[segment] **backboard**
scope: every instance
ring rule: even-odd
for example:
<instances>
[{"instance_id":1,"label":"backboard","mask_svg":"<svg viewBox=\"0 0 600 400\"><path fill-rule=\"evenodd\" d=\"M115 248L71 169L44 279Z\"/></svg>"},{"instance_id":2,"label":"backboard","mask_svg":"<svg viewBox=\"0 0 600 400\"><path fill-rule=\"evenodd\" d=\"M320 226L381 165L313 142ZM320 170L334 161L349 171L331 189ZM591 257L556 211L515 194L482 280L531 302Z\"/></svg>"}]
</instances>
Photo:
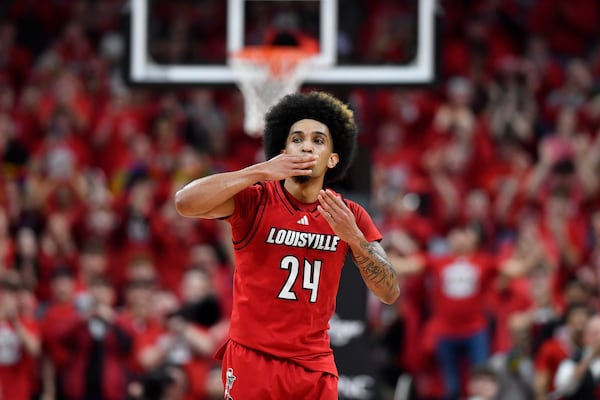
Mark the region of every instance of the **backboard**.
<instances>
[{"instance_id":1,"label":"backboard","mask_svg":"<svg viewBox=\"0 0 600 400\"><path fill-rule=\"evenodd\" d=\"M260 44L274 30L293 30L310 39L318 46L318 56L313 59L315 66L305 80L306 85L387 85L428 84L435 81L437 69L437 0L241 0L130 0L127 32L128 46L126 75L130 84L234 85L237 78L228 63L228 55L246 46Z\"/></svg>"}]
</instances>

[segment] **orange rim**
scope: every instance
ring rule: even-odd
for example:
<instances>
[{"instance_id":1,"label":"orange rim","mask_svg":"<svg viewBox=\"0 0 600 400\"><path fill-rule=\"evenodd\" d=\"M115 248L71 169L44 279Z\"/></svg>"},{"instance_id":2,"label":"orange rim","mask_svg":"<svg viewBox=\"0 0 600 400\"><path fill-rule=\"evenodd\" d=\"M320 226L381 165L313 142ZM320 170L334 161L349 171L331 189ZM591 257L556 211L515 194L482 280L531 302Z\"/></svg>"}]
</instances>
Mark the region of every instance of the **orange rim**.
<instances>
[{"instance_id":1,"label":"orange rim","mask_svg":"<svg viewBox=\"0 0 600 400\"><path fill-rule=\"evenodd\" d=\"M232 59L255 64L268 66L272 76L284 76L290 71L294 69L298 63L309 59L314 56L315 52L307 51L299 47L287 46L247 46L232 54Z\"/></svg>"}]
</instances>

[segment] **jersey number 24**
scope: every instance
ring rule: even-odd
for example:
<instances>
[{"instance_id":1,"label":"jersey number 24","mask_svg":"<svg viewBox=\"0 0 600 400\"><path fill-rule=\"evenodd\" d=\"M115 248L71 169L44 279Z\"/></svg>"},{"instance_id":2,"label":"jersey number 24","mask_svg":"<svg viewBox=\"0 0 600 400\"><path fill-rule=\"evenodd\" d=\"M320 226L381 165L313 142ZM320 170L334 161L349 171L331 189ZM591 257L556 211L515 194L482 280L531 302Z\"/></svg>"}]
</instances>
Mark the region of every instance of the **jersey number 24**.
<instances>
[{"instance_id":1,"label":"jersey number 24","mask_svg":"<svg viewBox=\"0 0 600 400\"><path fill-rule=\"evenodd\" d=\"M300 265L300 261L296 256L287 255L281 261L280 268L289 271L288 277L277 297L281 299L290 300L297 300L297 296L293 289L299 275ZM315 260L311 263L310 261L305 259L304 261L302 285L302 289L309 290L310 292L310 303L316 303L317 299L321 267L321 260Z\"/></svg>"}]
</instances>

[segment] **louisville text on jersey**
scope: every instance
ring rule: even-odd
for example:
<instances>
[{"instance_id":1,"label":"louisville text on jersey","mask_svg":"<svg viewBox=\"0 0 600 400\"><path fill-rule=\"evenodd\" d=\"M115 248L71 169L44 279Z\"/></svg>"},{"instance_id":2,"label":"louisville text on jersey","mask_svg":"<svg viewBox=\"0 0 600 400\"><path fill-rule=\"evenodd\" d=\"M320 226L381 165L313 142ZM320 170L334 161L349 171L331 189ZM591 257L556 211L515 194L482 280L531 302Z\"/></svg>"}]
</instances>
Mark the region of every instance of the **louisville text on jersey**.
<instances>
[{"instance_id":1,"label":"louisville text on jersey","mask_svg":"<svg viewBox=\"0 0 600 400\"><path fill-rule=\"evenodd\" d=\"M335 235L316 233L303 232L285 229L280 229L272 227L265 242L270 244L281 245L304 248L309 248L319 250L335 252L337 249L340 238Z\"/></svg>"}]
</instances>

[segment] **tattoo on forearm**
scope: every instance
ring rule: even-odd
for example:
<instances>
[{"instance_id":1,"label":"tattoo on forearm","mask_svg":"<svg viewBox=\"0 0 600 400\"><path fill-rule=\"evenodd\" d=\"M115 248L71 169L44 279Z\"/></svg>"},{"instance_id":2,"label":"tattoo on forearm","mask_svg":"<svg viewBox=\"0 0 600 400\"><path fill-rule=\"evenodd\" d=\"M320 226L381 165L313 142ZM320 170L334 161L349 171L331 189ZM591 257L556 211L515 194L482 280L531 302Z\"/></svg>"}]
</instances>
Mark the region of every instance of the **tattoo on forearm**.
<instances>
[{"instance_id":1,"label":"tattoo on forearm","mask_svg":"<svg viewBox=\"0 0 600 400\"><path fill-rule=\"evenodd\" d=\"M394 291L398 290L397 282L398 284L397 276L381 245L377 242L366 243L362 246L366 251L366 255L354 254L353 258L360 271L361 274L365 280L372 283L377 287L379 287Z\"/></svg>"}]
</instances>

